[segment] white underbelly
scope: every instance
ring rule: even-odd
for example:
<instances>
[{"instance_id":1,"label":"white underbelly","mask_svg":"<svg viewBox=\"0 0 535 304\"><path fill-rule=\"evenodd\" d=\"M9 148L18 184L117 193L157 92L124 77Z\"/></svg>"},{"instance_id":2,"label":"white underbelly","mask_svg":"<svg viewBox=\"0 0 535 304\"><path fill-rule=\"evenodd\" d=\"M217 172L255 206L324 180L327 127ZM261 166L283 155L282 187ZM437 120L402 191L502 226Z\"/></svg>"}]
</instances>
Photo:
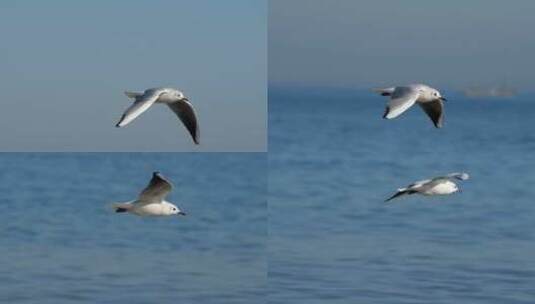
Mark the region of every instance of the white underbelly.
<instances>
[{"instance_id":1,"label":"white underbelly","mask_svg":"<svg viewBox=\"0 0 535 304\"><path fill-rule=\"evenodd\" d=\"M135 207L132 212L138 215L143 216L156 216L163 215L163 205L159 203L154 203L150 204L143 204Z\"/></svg>"},{"instance_id":2,"label":"white underbelly","mask_svg":"<svg viewBox=\"0 0 535 304\"><path fill-rule=\"evenodd\" d=\"M456 187L454 183L450 182L445 182L447 183L442 183L438 184L422 193L428 195L447 195L452 193L456 191Z\"/></svg>"}]
</instances>

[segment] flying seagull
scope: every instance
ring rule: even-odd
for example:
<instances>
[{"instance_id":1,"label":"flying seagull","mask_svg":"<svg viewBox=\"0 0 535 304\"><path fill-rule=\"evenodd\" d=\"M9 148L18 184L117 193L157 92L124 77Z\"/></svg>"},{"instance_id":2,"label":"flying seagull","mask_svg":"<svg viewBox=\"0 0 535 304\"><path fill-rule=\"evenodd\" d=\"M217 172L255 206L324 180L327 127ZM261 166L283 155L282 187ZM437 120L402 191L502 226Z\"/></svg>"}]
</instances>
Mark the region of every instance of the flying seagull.
<instances>
[{"instance_id":1,"label":"flying seagull","mask_svg":"<svg viewBox=\"0 0 535 304\"><path fill-rule=\"evenodd\" d=\"M186 215L186 213L182 211L175 205L165 200L165 198L172 189L172 184L168 181L158 172L154 172L151 180L148 185L140 194L136 200L124 203L117 203L113 205L113 207L117 213L129 212L141 216L158 216L181 215Z\"/></svg>"},{"instance_id":2,"label":"flying seagull","mask_svg":"<svg viewBox=\"0 0 535 304\"><path fill-rule=\"evenodd\" d=\"M134 99L134 103L126 110L117 124L116 127L122 127L127 125L144 112L155 103L162 103L168 105L171 110L175 113L185 126L192 137L195 144L199 144L199 130L196 115L193 107L188 98L181 91L171 88L152 88L144 91L143 93L127 91L125 93L129 98Z\"/></svg>"},{"instance_id":3,"label":"flying seagull","mask_svg":"<svg viewBox=\"0 0 535 304\"><path fill-rule=\"evenodd\" d=\"M424 84L410 84L412 85L374 89L374 91L384 96L390 96L390 100L387 105L383 118L388 119L392 119L400 115L415 103L419 104L420 106L432 120L436 128L442 127L443 119L443 101L447 100L443 97L442 97L439 91Z\"/></svg>"},{"instance_id":4,"label":"flying seagull","mask_svg":"<svg viewBox=\"0 0 535 304\"><path fill-rule=\"evenodd\" d=\"M466 173L452 173L445 176L442 176L416 182L404 188L398 189L396 193L385 201L387 202L393 199L404 195L421 194L426 196L441 195L446 195L461 191L458 187L454 182L455 179L463 181L468 179L469 175Z\"/></svg>"}]
</instances>

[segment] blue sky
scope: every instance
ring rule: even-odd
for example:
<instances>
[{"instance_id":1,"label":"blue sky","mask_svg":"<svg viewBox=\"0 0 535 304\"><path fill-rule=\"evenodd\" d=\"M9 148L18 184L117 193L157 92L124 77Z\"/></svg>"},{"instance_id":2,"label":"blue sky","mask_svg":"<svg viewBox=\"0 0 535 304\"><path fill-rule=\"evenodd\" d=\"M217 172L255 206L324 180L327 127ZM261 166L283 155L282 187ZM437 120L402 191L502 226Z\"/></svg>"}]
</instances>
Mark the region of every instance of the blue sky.
<instances>
[{"instance_id":1,"label":"blue sky","mask_svg":"<svg viewBox=\"0 0 535 304\"><path fill-rule=\"evenodd\" d=\"M535 53L535 41L533 37L535 1L464 0L438 1L410 0L400 1L373 0L328 0L271 0L269 4L269 79L271 84L293 84L319 86L333 86L363 88L399 83L424 82L440 87L460 89L470 86L489 86L507 84L522 90L534 90L532 58Z\"/></svg>"},{"instance_id":2,"label":"blue sky","mask_svg":"<svg viewBox=\"0 0 535 304\"><path fill-rule=\"evenodd\" d=\"M234 0L230 1L209 0L147 1L89 1L79 2L59 1L1 1L0 6L0 34L2 41L0 52L0 87L2 91L2 110L0 114L0 150L5 151L262 151L266 149L267 15L267 1ZM194 147L187 133L173 113L163 106L154 106L123 130L113 127L130 102L123 94L124 90L140 90L158 86L169 86L182 89L196 107L200 121L201 147Z\"/></svg>"}]
</instances>

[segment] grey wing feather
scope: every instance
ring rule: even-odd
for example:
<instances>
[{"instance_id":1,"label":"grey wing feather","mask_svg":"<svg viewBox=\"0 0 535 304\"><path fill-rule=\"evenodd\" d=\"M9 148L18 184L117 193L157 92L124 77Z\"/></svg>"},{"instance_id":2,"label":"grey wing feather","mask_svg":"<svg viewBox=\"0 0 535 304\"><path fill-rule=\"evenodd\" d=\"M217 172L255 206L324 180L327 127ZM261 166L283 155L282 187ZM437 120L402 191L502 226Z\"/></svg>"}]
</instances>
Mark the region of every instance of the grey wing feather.
<instances>
[{"instance_id":1,"label":"grey wing feather","mask_svg":"<svg viewBox=\"0 0 535 304\"><path fill-rule=\"evenodd\" d=\"M424 191L431 188L435 187L435 186L444 182L448 180L448 178L444 177L437 177L435 178L434 178L428 182L420 186L419 191Z\"/></svg>"},{"instance_id":2,"label":"grey wing feather","mask_svg":"<svg viewBox=\"0 0 535 304\"><path fill-rule=\"evenodd\" d=\"M128 124L140 115L150 107L158 99L162 92L158 91L155 91L145 95L136 97L136 101L126 110L119 121L116 125L116 127L122 127Z\"/></svg>"},{"instance_id":3,"label":"grey wing feather","mask_svg":"<svg viewBox=\"0 0 535 304\"><path fill-rule=\"evenodd\" d=\"M383 118L390 119L397 117L413 105L419 96L419 91L414 88L410 87L396 87L391 96L391 98L386 108Z\"/></svg>"},{"instance_id":4,"label":"grey wing feather","mask_svg":"<svg viewBox=\"0 0 535 304\"><path fill-rule=\"evenodd\" d=\"M388 88L377 88L371 89L375 92L383 96L391 96L395 89L395 87L390 87Z\"/></svg>"},{"instance_id":5,"label":"grey wing feather","mask_svg":"<svg viewBox=\"0 0 535 304\"><path fill-rule=\"evenodd\" d=\"M399 191L397 192L390 197L385 200L385 202L388 202L400 196L408 194L407 193L407 191Z\"/></svg>"},{"instance_id":6,"label":"grey wing feather","mask_svg":"<svg viewBox=\"0 0 535 304\"><path fill-rule=\"evenodd\" d=\"M148 185L141 193L139 197L140 201L151 201L155 200L162 201L172 189L172 184L167 180L158 172L154 172L151 180Z\"/></svg>"},{"instance_id":7,"label":"grey wing feather","mask_svg":"<svg viewBox=\"0 0 535 304\"><path fill-rule=\"evenodd\" d=\"M407 186L405 189L412 189L420 187L425 184L431 182L431 179L427 179L425 180L421 180L413 183Z\"/></svg>"},{"instance_id":8,"label":"grey wing feather","mask_svg":"<svg viewBox=\"0 0 535 304\"><path fill-rule=\"evenodd\" d=\"M387 202L391 201L391 200L404 195L411 195L419 192L417 190L407 189L400 189L393 195L384 201Z\"/></svg>"},{"instance_id":9,"label":"grey wing feather","mask_svg":"<svg viewBox=\"0 0 535 304\"><path fill-rule=\"evenodd\" d=\"M178 102L168 104L172 111L175 113L185 126L192 137L195 144L199 144L199 129L196 115L193 106L187 101L183 100Z\"/></svg>"},{"instance_id":10,"label":"grey wing feather","mask_svg":"<svg viewBox=\"0 0 535 304\"><path fill-rule=\"evenodd\" d=\"M128 98L132 98L135 99L142 96L143 94L142 92L126 91L125 90L125 94Z\"/></svg>"},{"instance_id":11,"label":"grey wing feather","mask_svg":"<svg viewBox=\"0 0 535 304\"><path fill-rule=\"evenodd\" d=\"M420 103L421 107L431 119L434 124L436 128L438 128L442 127L443 119L443 104L442 100L431 101L433 102Z\"/></svg>"},{"instance_id":12,"label":"grey wing feather","mask_svg":"<svg viewBox=\"0 0 535 304\"><path fill-rule=\"evenodd\" d=\"M452 173L445 176L445 178L453 178L464 181L465 180L469 179L470 175L464 172L458 173L460 172L455 172L457 173Z\"/></svg>"}]
</instances>

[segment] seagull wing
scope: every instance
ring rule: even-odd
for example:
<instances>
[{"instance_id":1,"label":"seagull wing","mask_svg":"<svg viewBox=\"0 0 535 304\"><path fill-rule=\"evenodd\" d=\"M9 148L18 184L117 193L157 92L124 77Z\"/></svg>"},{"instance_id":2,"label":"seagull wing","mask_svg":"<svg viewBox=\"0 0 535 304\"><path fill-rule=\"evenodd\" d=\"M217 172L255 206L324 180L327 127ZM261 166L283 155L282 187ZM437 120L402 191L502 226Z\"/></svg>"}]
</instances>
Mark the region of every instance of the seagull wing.
<instances>
[{"instance_id":1,"label":"seagull wing","mask_svg":"<svg viewBox=\"0 0 535 304\"><path fill-rule=\"evenodd\" d=\"M408 193L408 191L404 190L402 191L398 191L394 194L385 200L385 202L388 202L400 196L407 195Z\"/></svg>"},{"instance_id":2,"label":"seagull wing","mask_svg":"<svg viewBox=\"0 0 535 304\"><path fill-rule=\"evenodd\" d=\"M457 172L455 173L451 173L443 177L444 178L454 178L462 181L467 180L468 180L470 176L467 173L463 172Z\"/></svg>"},{"instance_id":3,"label":"seagull wing","mask_svg":"<svg viewBox=\"0 0 535 304\"><path fill-rule=\"evenodd\" d=\"M419 96L419 91L412 87L396 87L391 96L391 98L386 108L383 118L390 119L397 117L413 105Z\"/></svg>"},{"instance_id":4,"label":"seagull wing","mask_svg":"<svg viewBox=\"0 0 535 304\"><path fill-rule=\"evenodd\" d=\"M449 178L445 177L436 177L427 182L427 183L420 185L419 189L420 191L424 191L432 188L439 184L443 183L449 180Z\"/></svg>"},{"instance_id":5,"label":"seagull wing","mask_svg":"<svg viewBox=\"0 0 535 304\"><path fill-rule=\"evenodd\" d=\"M142 96L143 94L142 92L126 91L125 90L125 95L129 98L135 99Z\"/></svg>"},{"instance_id":6,"label":"seagull wing","mask_svg":"<svg viewBox=\"0 0 535 304\"><path fill-rule=\"evenodd\" d=\"M423 180L415 182L411 184L404 188L399 188L396 193L384 201L386 202L403 195L410 195L416 193L418 193L422 188L427 186L433 180L429 179L425 179L427 180Z\"/></svg>"},{"instance_id":7,"label":"seagull wing","mask_svg":"<svg viewBox=\"0 0 535 304\"><path fill-rule=\"evenodd\" d=\"M185 126L192 137L195 144L199 144L199 129L195 112L193 106L186 100L181 100L181 101L168 104L172 111L175 113Z\"/></svg>"},{"instance_id":8,"label":"seagull wing","mask_svg":"<svg viewBox=\"0 0 535 304\"><path fill-rule=\"evenodd\" d=\"M420 103L421 108L426 112L433 122L436 128L438 128L442 127L443 117L443 101L438 99L439 100L431 101L433 102Z\"/></svg>"},{"instance_id":9,"label":"seagull wing","mask_svg":"<svg viewBox=\"0 0 535 304\"><path fill-rule=\"evenodd\" d=\"M395 89L395 87L391 87L387 88L375 88L371 90L381 95L382 96L391 96Z\"/></svg>"},{"instance_id":10,"label":"seagull wing","mask_svg":"<svg viewBox=\"0 0 535 304\"><path fill-rule=\"evenodd\" d=\"M145 202L155 202L153 201L161 202L168 194L172 189L172 184L168 181L158 172L154 172L152 178L147 187L143 190L139 196L139 200Z\"/></svg>"},{"instance_id":11,"label":"seagull wing","mask_svg":"<svg viewBox=\"0 0 535 304\"><path fill-rule=\"evenodd\" d=\"M432 181L431 179L425 179L427 180L423 180L415 182L407 186L405 189L414 189L422 186L423 185L428 183Z\"/></svg>"},{"instance_id":12,"label":"seagull wing","mask_svg":"<svg viewBox=\"0 0 535 304\"><path fill-rule=\"evenodd\" d=\"M400 196L407 195L411 195L419 192L421 187L426 185L424 184L422 185L418 185L417 187L413 188L409 186L410 187L405 188L401 188L397 190L397 192L387 199L386 198L385 202L389 202L391 200L396 198Z\"/></svg>"},{"instance_id":13,"label":"seagull wing","mask_svg":"<svg viewBox=\"0 0 535 304\"><path fill-rule=\"evenodd\" d=\"M120 120L115 127L122 127L128 124L140 115L156 102L156 101L160 96L163 92L161 91L152 91L141 96L136 97L136 101L125 111Z\"/></svg>"}]
</instances>

